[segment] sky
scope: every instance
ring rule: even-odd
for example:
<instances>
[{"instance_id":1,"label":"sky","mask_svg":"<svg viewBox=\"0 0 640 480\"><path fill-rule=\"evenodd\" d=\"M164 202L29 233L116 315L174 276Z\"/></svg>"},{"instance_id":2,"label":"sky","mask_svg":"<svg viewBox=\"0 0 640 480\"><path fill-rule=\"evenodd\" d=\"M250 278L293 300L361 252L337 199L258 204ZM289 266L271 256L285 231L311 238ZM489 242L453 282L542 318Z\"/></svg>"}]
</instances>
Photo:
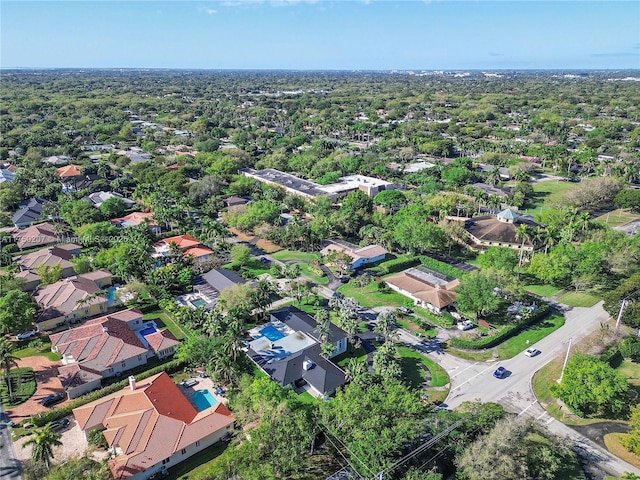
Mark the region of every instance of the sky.
<instances>
[{"instance_id":1,"label":"sky","mask_svg":"<svg viewBox=\"0 0 640 480\"><path fill-rule=\"evenodd\" d=\"M0 68L140 68L336 70L589 69L640 69L640 1L518 1L455 1L335 0L121 1L93 0L59 1L1 0L0 5Z\"/></svg>"}]
</instances>

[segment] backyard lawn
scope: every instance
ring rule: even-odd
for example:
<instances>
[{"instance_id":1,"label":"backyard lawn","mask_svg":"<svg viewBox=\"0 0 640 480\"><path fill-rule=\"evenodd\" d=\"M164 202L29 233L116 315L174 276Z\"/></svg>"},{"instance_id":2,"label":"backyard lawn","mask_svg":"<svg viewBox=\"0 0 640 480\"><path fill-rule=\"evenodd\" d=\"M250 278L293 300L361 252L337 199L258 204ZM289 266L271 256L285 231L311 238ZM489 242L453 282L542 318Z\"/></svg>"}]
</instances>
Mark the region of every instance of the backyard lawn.
<instances>
[{"instance_id":1,"label":"backyard lawn","mask_svg":"<svg viewBox=\"0 0 640 480\"><path fill-rule=\"evenodd\" d=\"M402 328L415 334L419 337L424 338L434 338L437 334L436 329L427 324L425 328L419 325L413 320L418 320L410 315L401 315L396 322L398 326Z\"/></svg>"},{"instance_id":2,"label":"backyard lawn","mask_svg":"<svg viewBox=\"0 0 640 480\"><path fill-rule=\"evenodd\" d=\"M524 209L524 214L536 215L559 204L562 204L566 194L577 187L577 183L550 180L552 181L537 182L532 184L535 200L532 205L528 205L529 208Z\"/></svg>"},{"instance_id":3,"label":"backyard lawn","mask_svg":"<svg viewBox=\"0 0 640 480\"><path fill-rule=\"evenodd\" d=\"M620 365L616 369L617 371L626 377L628 382L635 387L640 388L640 363L636 363L629 360L623 360Z\"/></svg>"},{"instance_id":4,"label":"backyard lawn","mask_svg":"<svg viewBox=\"0 0 640 480\"><path fill-rule=\"evenodd\" d=\"M555 287L551 285L527 285L523 287L527 291L542 297L551 297L560 291L560 289Z\"/></svg>"},{"instance_id":5,"label":"backyard lawn","mask_svg":"<svg viewBox=\"0 0 640 480\"><path fill-rule=\"evenodd\" d=\"M60 355L51 351L51 343L48 339L39 344L38 345L37 339L20 343L19 346L24 346L12 354L18 358L24 358L34 356L44 356L52 361L56 361L60 359Z\"/></svg>"},{"instance_id":6,"label":"backyard lawn","mask_svg":"<svg viewBox=\"0 0 640 480\"><path fill-rule=\"evenodd\" d=\"M251 258L247 264L242 267L242 269L238 269L235 263L230 263L223 265L223 268L236 271L240 276L243 273L239 270L245 270L250 273L253 277L257 277L261 275L270 271L270 267L256 258Z\"/></svg>"},{"instance_id":7,"label":"backyard lawn","mask_svg":"<svg viewBox=\"0 0 640 480\"><path fill-rule=\"evenodd\" d=\"M167 480L188 480L197 479L205 477L209 469L221 453L225 451L227 445L223 443L219 443L207 448L198 454L193 456L173 467L168 469L168 476L163 478Z\"/></svg>"},{"instance_id":8,"label":"backyard lawn","mask_svg":"<svg viewBox=\"0 0 640 480\"><path fill-rule=\"evenodd\" d=\"M188 334L183 328L176 323L167 313L160 309L150 312L143 315L143 321L149 321L153 320L159 329L167 328L178 340L182 340L187 338Z\"/></svg>"},{"instance_id":9,"label":"backyard lawn","mask_svg":"<svg viewBox=\"0 0 640 480\"><path fill-rule=\"evenodd\" d=\"M319 261L320 259L320 254L313 252L303 252L287 250L281 250L277 252L272 254L271 253L271 257L282 262L295 260L304 262Z\"/></svg>"},{"instance_id":10,"label":"backyard lawn","mask_svg":"<svg viewBox=\"0 0 640 480\"><path fill-rule=\"evenodd\" d=\"M599 302L602 299L588 293L574 292L568 292L557 298L558 302L574 307L591 307Z\"/></svg>"},{"instance_id":11,"label":"backyard lawn","mask_svg":"<svg viewBox=\"0 0 640 480\"><path fill-rule=\"evenodd\" d=\"M553 315L530 326L516 335L509 338L496 347L500 359L506 359L511 358L522 352L531 345L537 342L559 328L564 324L564 317L561 315Z\"/></svg>"},{"instance_id":12,"label":"backyard lawn","mask_svg":"<svg viewBox=\"0 0 640 480\"><path fill-rule=\"evenodd\" d=\"M399 346L398 350L401 357L401 363L402 369L406 378L412 387L419 388L425 382L426 376L424 369L427 369L431 375L431 381L426 389L428 396L428 400L433 403L438 403L444 401L448 394L448 388L437 388L446 386L449 382L449 378L445 370L436 363L418 352L408 347Z\"/></svg>"},{"instance_id":13,"label":"backyard lawn","mask_svg":"<svg viewBox=\"0 0 640 480\"><path fill-rule=\"evenodd\" d=\"M346 297L353 297L361 305L365 307L392 306L412 306L413 304L410 299L394 291L387 293L383 293L378 290L378 282L373 281L363 289L350 283L345 284L338 288L338 292L342 293Z\"/></svg>"}]
</instances>

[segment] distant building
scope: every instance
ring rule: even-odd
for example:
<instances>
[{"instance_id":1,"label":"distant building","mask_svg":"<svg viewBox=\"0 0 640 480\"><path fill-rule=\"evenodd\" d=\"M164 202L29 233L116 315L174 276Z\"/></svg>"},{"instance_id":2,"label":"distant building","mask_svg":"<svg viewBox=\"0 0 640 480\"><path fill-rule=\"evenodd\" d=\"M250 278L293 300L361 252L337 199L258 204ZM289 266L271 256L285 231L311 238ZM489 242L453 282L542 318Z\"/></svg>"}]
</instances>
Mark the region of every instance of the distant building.
<instances>
[{"instance_id":1,"label":"distant building","mask_svg":"<svg viewBox=\"0 0 640 480\"><path fill-rule=\"evenodd\" d=\"M59 238L54 224L46 222L48 223L43 223L19 230L13 234L14 239L18 247L22 250L30 249L41 246L52 245L59 242Z\"/></svg>"},{"instance_id":2,"label":"distant building","mask_svg":"<svg viewBox=\"0 0 640 480\"><path fill-rule=\"evenodd\" d=\"M497 187L484 183L479 182L470 185L476 189L483 191L489 195L495 195L501 198L509 197L509 195L506 191Z\"/></svg>"},{"instance_id":3,"label":"distant building","mask_svg":"<svg viewBox=\"0 0 640 480\"><path fill-rule=\"evenodd\" d=\"M161 230L160 226L156 223L152 212L133 212L121 218L110 219L110 223L119 227L124 228L132 226L136 226L144 223L148 224L150 230L155 234L159 234Z\"/></svg>"},{"instance_id":4,"label":"distant building","mask_svg":"<svg viewBox=\"0 0 640 480\"><path fill-rule=\"evenodd\" d=\"M342 240L330 240L326 246L319 253L324 257L335 251L342 252L348 255L352 258L351 268L354 269L383 260L389 252L379 245L369 245L365 247L361 247Z\"/></svg>"},{"instance_id":5,"label":"distant building","mask_svg":"<svg viewBox=\"0 0 640 480\"><path fill-rule=\"evenodd\" d=\"M492 246L506 247L518 250L523 249L531 252L535 247L532 241L528 239L520 239L517 235L517 225L526 225L532 227L539 226L534 221L519 215L512 210L506 209L494 216L493 215L476 217L466 220L464 227L471 241L478 250L484 250Z\"/></svg>"},{"instance_id":6,"label":"distant building","mask_svg":"<svg viewBox=\"0 0 640 480\"><path fill-rule=\"evenodd\" d=\"M190 255L199 260L207 260L213 253L213 251L207 247L203 246L200 241L189 235L180 235L161 240L153 245L153 248L155 252L152 256L156 258L166 257L170 251L170 245L174 243L184 255Z\"/></svg>"},{"instance_id":7,"label":"distant building","mask_svg":"<svg viewBox=\"0 0 640 480\"><path fill-rule=\"evenodd\" d=\"M9 182L13 181L15 177L15 173L13 171L6 169L0 169L0 184L5 182Z\"/></svg>"},{"instance_id":8,"label":"distant building","mask_svg":"<svg viewBox=\"0 0 640 480\"><path fill-rule=\"evenodd\" d=\"M46 200L38 198L33 198L21 203L17 212L13 215L12 220L14 225L19 228L26 227L35 222L42 220L42 211L45 204Z\"/></svg>"},{"instance_id":9,"label":"distant building","mask_svg":"<svg viewBox=\"0 0 640 480\"><path fill-rule=\"evenodd\" d=\"M102 290L112 284L112 274L105 270L101 270L67 278L46 286L36 292L34 298L41 309L36 315L35 322L39 331L50 330L63 325L67 322L74 323L81 319L91 317L106 312L109 301L106 294Z\"/></svg>"},{"instance_id":10,"label":"distant building","mask_svg":"<svg viewBox=\"0 0 640 480\"><path fill-rule=\"evenodd\" d=\"M116 192L104 191L98 191L100 192L95 192L82 199L91 203L98 208L106 201L113 198L118 198L123 201L127 208L131 207L136 204L133 200L126 198L122 195Z\"/></svg>"},{"instance_id":11,"label":"distant building","mask_svg":"<svg viewBox=\"0 0 640 480\"><path fill-rule=\"evenodd\" d=\"M317 324L311 316L294 307L289 307L271 313L271 322L248 331L253 340L249 342L247 354L257 366L279 384L284 387L289 385L307 391L317 397L331 394L346 381L345 372L332 362L321 355L321 347L316 330ZM347 347L347 334L334 324L330 323L329 340L336 346L331 358L345 352Z\"/></svg>"},{"instance_id":12,"label":"distant building","mask_svg":"<svg viewBox=\"0 0 640 480\"><path fill-rule=\"evenodd\" d=\"M40 250L27 254L13 257L14 262L20 265L21 271L16 274L16 278L21 278L25 280L25 285L24 290L29 291L33 290L42 282L36 271L42 266L50 267L59 266L61 269L61 278L64 278L75 275L74 265L71 260L80 254L81 248L78 244L68 244L58 245Z\"/></svg>"},{"instance_id":13,"label":"distant building","mask_svg":"<svg viewBox=\"0 0 640 480\"><path fill-rule=\"evenodd\" d=\"M422 266L417 266L406 270L385 279L385 283L392 289L412 299L416 305L429 309L436 313L441 313L442 310L454 303L456 296L454 290L460 282L456 279L445 275Z\"/></svg>"}]
</instances>

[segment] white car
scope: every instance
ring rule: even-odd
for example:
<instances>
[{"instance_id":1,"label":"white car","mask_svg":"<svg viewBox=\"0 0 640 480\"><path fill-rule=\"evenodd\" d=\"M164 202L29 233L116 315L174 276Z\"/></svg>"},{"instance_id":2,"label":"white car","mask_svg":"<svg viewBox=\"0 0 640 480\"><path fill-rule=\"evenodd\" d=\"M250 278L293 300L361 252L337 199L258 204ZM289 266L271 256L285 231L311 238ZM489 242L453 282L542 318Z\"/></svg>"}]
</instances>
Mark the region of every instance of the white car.
<instances>
[{"instance_id":1,"label":"white car","mask_svg":"<svg viewBox=\"0 0 640 480\"><path fill-rule=\"evenodd\" d=\"M32 330L28 330L30 331L23 332L16 335L16 339L19 340L27 339L36 335L36 331Z\"/></svg>"},{"instance_id":2,"label":"white car","mask_svg":"<svg viewBox=\"0 0 640 480\"><path fill-rule=\"evenodd\" d=\"M457 324L457 328L464 331L469 330L474 328L474 326L473 322L469 320L465 320L465 321L460 322Z\"/></svg>"},{"instance_id":3,"label":"white car","mask_svg":"<svg viewBox=\"0 0 640 480\"><path fill-rule=\"evenodd\" d=\"M541 353L539 350L533 347L531 347L525 350L524 354L529 357L533 357Z\"/></svg>"}]
</instances>

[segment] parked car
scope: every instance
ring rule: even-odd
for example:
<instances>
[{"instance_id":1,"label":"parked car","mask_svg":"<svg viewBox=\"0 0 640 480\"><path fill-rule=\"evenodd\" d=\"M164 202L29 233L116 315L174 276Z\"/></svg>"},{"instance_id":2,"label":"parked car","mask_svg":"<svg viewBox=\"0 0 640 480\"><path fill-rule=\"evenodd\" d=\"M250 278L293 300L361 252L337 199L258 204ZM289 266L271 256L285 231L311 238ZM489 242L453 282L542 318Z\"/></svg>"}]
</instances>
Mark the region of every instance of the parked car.
<instances>
[{"instance_id":1,"label":"parked car","mask_svg":"<svg viewBox=\"0 0 640 480\"><path fill-rule=\"evenodd\" d=\"M63 419L51 422L50 426L52 430L56 431L57 430L61 430L68 427L70 423L70 422L67 418L63 418Z\"/></svg>"},{"instance_id":2,"label":"parked car","mask_svg":"<svg viewBox=\"0 0 640 480\"><path fill-rule=\"evenodd\" d=\"M398 306L398 311L403 314L409 314L413 313L413 310L409 308L404 306L400 306L399 308Z\"/></svg>"},{"instance_id":3,"label":"parked car","mask_svg":"<svg viewBox=\"0 0 640 480\"><path fill-rule=\"evenodd\" d=\"M17 334L16 337L17 340L22 340L30 338L36 335L36 331L32 330L28 330L30 331L27 331Z\"/></svg>"},{"instance_id":4,"label":"parked car","mask_svg":"<svg viewBox=\"0 0 640 480\"><path fill-rule=\"evenodd\" d=\"M60 392L58 393L48 395L41 400L40 403L43 406L47 407L52 406L63 401L66 397L65 393Z\"/></svg>"},{"instance_id":5,"label":"parked car","mask_svg":"<svg viewBox=\"0 0 640 480\"><path fill-rule=\"evenodd\" d=\"M263 257L258 258L260 259L258 260L266 265L270 265L272 263L271 260L263 256Z\"/></svg>"},{"instance_id":6,"label":"parked car","mask_svg":"<svg viewBox=\"0 0 640 480\"><path fill-rule=\"evenodd\" d=\"M473 322L469 320L465 320L465 321L460 322L457 324L457 328L464 331L472 329L474 326Z\"/></svg>"},{"instance_id":7,"label":"parked car","mask_svg":"<svg viewBox=\"0 0 640 480\"><path fill-rule=\"evenodd\" d=\"M533 357L541 353L540 350L537 349L533 347L528 347L524 353L524 354L529 357Z\"/></svg>"},{"instance_id":8,"label":"parked car","mask_svg":"<svg viewBox=\"0 0 640 480\"><path fill-rule=\"evenodd\" d=\"M502 379L506 375L507 371L504 366L500 366L494 371L493 376L496 378Z\"/></svg>"}]
</instances>

